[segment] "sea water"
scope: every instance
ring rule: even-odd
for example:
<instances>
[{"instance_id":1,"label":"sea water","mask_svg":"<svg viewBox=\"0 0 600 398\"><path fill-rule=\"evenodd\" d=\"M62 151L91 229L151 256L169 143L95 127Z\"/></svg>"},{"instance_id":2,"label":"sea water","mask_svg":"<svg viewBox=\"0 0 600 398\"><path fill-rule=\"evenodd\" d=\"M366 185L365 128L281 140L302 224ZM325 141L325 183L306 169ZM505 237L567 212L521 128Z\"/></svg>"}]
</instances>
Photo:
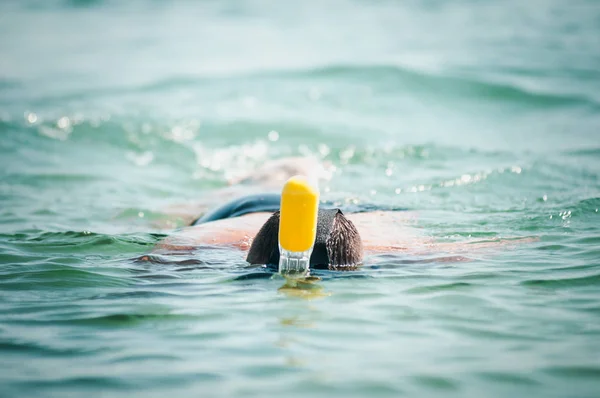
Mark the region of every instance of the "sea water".
<instances>
[{"instance_id":1,"label":"sea water","mask_svg":"<svg viewBox=\"0 0 600 398\"><path fill-rule=\"evenodd\" d=\"M1 1L0 7L0 397L196 397L200 396L371 397L423 396L490 397L596 397L600 388L600 4L594 0L474 1L154 1ZM471 245L460 256L442 249L429 253L369 256L360 270L349 272L319 271L317 281L292 289L261 267L250 267L239 250L213 248L186 255L136 260L183 222L164 209L195 200L208 202L228 181L271 159L300 155L315 156L333 165L332 179L321 187L322 199L343 204L365 203L406 208L415 213L414 232L443 244ZM494 242L525 237L521 243L481 251L472 241Z\"/></svg>"}]
</instances>

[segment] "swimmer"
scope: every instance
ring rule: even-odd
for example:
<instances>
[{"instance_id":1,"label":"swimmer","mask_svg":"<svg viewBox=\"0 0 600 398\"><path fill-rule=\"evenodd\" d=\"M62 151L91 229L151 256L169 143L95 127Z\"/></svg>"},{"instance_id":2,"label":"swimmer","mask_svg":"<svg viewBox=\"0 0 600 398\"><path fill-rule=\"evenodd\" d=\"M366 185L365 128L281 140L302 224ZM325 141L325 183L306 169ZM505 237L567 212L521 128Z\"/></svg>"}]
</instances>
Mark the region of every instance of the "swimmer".
<instances>
[{"instance_id":1,"label":"swimmer","mask_svg":"<svg viewBox=\"0 0 600 398\"><path fill-rule=\"evenodd\" d=\"M373 210L372 206L348 208L338 208L326 202L321 204L318 213L314 249L310 258L310 267L316 269L351 270L361 265L366 255L386 253L408 253L418 255L426 255L434 252L443 253L443 257L437 257L441 261L467 261L463 255L475 248L485 248L514 243L516 240L457 243L436 243L431 239L421 236L412 225L417 217L414 212L393 210ZM277 266L280 256L278 241L281 197L280 193L256 193L235 198L207 212L192 222L190 226L177 231L157 244L153 252L162 253L192 252L200 247L213 246L231 247L247 252L244 259L251 264ZM276 183L268 178L268 170L273 170L270 165L261 169L267 173L256 173L260 177L258 186L266 186L271 189L291 174L300 171L314 179L323 179L322 165L315 163L314 167L307 163L302 167L291 167L298 164L295 158L277 161L278 166L286 164L287 168L277 174ZM244 181L256 181L248 177Z\"/></svg>"}]
</instances>

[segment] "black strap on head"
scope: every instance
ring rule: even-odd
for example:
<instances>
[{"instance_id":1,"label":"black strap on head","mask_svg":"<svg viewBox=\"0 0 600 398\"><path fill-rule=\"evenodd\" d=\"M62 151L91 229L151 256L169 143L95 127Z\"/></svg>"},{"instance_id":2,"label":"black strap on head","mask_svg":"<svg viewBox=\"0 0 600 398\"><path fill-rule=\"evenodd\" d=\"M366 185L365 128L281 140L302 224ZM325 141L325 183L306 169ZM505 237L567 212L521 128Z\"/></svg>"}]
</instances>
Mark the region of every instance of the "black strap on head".
<instances>
[{"instance_id":1,"label":"black strap on head","mask_svg":"<svg viewBox=\"0 0 600 398\"><path fill-rule=\"evenodd\" d=\"M319 209L315 243L309 265L314 268L345 269L352 269L361 263L363 250L361 238L353 223L345 217L340 209ZM279 221L280 215L278 210L267 221L258 232L253 241L246 261L252 264L266 264L278 266L279 261L279 248L278 243Z\"/></svg>"},{"instance_id":2,"label":"black strap on head","mask_svg":"<svg viewBox=\"0 0 600 398\"><path fill-rule=\"evenodd\" d=\"M193 225L199 225L205 223L244 215L259 212L272 212L278 210L280 207L281 195L277 193L264 193L249 195L234 199L206 213L190 224Z\"/></svg>"}]
</instances>

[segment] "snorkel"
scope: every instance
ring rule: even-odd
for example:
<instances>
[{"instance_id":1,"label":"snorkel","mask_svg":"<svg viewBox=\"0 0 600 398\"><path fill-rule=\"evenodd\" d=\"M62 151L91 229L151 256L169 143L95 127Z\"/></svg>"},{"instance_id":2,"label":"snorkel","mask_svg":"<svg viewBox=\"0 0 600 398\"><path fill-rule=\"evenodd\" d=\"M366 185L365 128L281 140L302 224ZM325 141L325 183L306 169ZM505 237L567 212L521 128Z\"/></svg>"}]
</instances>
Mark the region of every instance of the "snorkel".
<instances>
[{"instance_id":1,"label":"snorkel","mask_svg":"<svg viewBox=\"0 0 600 398\"><path fill-rule=\"evenodd\" d=\"M281 198L279 232L278 236L280 256L279 261L279 273L288 278L302 278L309 275L310 258L315 244L319 199L319 192L316 183L311 183L305 176L293 176L284 185Z\"/></svg>"}]
</instances>

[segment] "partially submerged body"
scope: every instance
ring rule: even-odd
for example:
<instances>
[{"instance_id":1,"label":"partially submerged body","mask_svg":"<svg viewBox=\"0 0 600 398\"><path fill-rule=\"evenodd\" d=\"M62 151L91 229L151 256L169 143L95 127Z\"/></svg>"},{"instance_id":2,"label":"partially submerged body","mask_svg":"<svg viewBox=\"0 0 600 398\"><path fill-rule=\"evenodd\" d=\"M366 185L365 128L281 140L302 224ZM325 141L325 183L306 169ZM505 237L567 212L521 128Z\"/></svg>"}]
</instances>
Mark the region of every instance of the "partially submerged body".
<instances>
[{"instance_id":1,"label":"partially submerged body","mask_svg":"<svg viewBox=\"0 0 600 398\"><path fill-rule=\"evenodd\" d=\"M173 251L189 251L198 246L207 245L229 246L243 250L248 250L255 235L273 213L267 212L259 212L232 218L228 218L194 226L187 227L175 232L157 245L156 250ZM347 218L353 222L361 235L365 252L405 251L418 244L426 244L431 239L416 237L414 229L408 226L415 220L415 213L407 212L397 212L377 211L375 212L346 214Z\"/></svg>"},{"instance_id":2,"label":"partially submerged body","mask_svg":"<svg viewBox=\"0 0 600 398\"><path fill-rule=\"evenodd\" d=\"M395 211L380 210L353 213L345 212L344 217L354 225L362 240L362 249L365 256L388 253L402 253L420 256L431 254L441 255L453 261L462 261L474 250L497 247L524 241L523 239L515 240L473 241L453 243L439 243L424 235L422 230L416 227L417 213L409 211ZM276 206L266 206L250 196L250 206L244 198L238 200L238 209L243 207L244 211L232 211L224 213L218 208L200 218L201 223L178 230L157 244L153 251L157 253L192 253L199 248L210 246L227 247L241 251L240 256L246 257L245 253L250 249L257 234L277 209ZM247 188L251 192L257 192L263 185L272 190L273 184L265 184L264 173L258 173L261 177L259 185L253 184ZM312 170L305 162L303 170L306 173L321 173L321 167ZM239 185L227 190L222 197L231 196L233 192L240 192L236 189L243 186ZM277 177L277 183L286 176L279 173ZM290 173L297 172L299 168L289 167ZM291 159L288 161L293 163L298 160ZM264 170L271 170L267 165Z\"/></svg>"},{"instance_id":3,"label":"partially submerged body","mask_svg":"<svg viewBox=\"0 0 600 398\"><path fill-rule=\"evenodd\" d=\"M365 256L388 253L402 253L422 256L431 254L442 255L450 261L466 261L470 253L483 249L496 248L532 240L532 239L494 240L480 241L474 240L463 242L443 243L437 242L431 238L423 235L422 231L415 227L416 213L410 212L399 212L378 211L365 213L346 214L346 217L354 223L362 238ZM239 217L224 219L195 226L187 227L175 232L157 244L153 252L158 253L192 253L200 247L213 246L229 247L240 252L240 257L245 257L257 232L272 214L263 212L244 215Z\"/></svg>"}]
</instances>

